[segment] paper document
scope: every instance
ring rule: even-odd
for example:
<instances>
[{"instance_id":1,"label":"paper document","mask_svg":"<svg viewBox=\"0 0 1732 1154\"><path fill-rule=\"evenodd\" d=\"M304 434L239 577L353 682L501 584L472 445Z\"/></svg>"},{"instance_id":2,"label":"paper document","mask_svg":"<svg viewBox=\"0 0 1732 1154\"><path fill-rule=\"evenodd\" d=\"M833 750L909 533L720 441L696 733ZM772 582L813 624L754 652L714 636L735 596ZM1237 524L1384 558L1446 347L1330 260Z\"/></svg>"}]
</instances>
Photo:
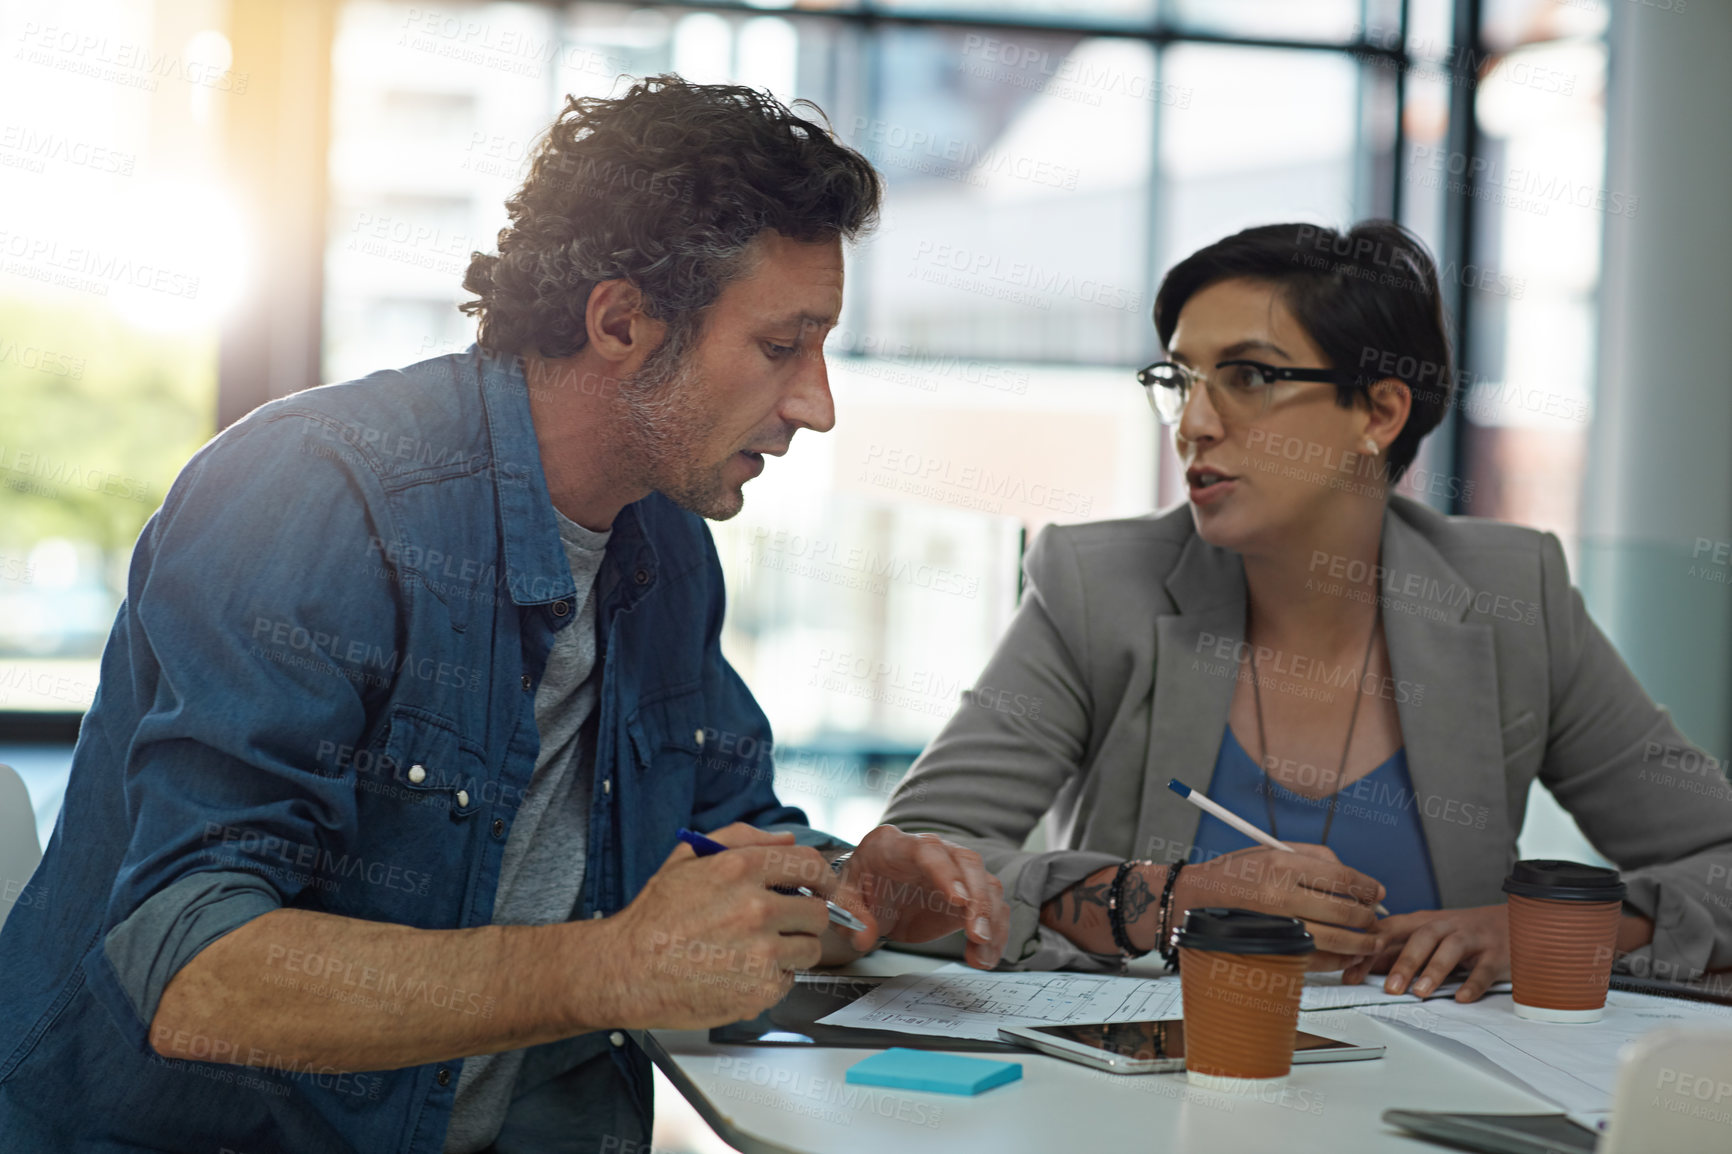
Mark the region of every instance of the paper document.
<instances>
[{"instance_id":1,"label":"paper document","mask_svg":"<svg viewBox=\"0 0 1732 1154\"><path fill-rule=\"evenodd\" d=\"M955 964L922 974L911 974L889 979L853 1003L820 1019L821 1024L997 1041L999 1026L1072 1024L1159 1020L1183 1017L1180 980L1175 976L1153 979L1057 972L984 972ZM1419 1007L1421 1000L1410 995L1387 995L1378 983L1343 987L1337 975L1308 975L1301 999L1301 1009L1314 1010L1397 1003Z\"/></svg>"},{"instance_id":2,"label":"paper document","mask_svg":"<svg viewBox=\"0 0 1732 1154\"><path fill-rule=\"evenodd\" d=\"M1389 994L1383 990L1383 976L1373 976L1357 986L1342 983L1340 972L1307 974L1305 988L1302 995L1302 1010L1320 1010L1395 1004L1420 1005L1429 1000L1452 998L1461 985L1461 981L1447 982L1423 999L1409 993ZM1507 993L1511 988L1508 981L1495 983L1488 988L1488 994Z\"/></svg>"},{"instance_id":3,"label":"paper document","mask_svg":"<svg viewBox=\"0 0 1732 1154\"><path fill-rule=\"evenodd\" d=\"M1537 1022L1516 1017L1510 997L1495 995L1467 1005L1448 1000L1428 1001L1422 1005L1362 1007L1361 1013L1464 1044L1574 1116L1596 1115L1611 1109L1620 1052L1624 1044L1656 1028L1669 1025L1732 1022L1732 1008L1613 990L1608 995L1605 1017L1599 1023L1567 1024Z\"/></svg>"},{"instance_id":4,"label":"paper document","mask_svg":"<svg viewBox=\"0 0 1732 1154\"><path fill-rule=\"evenodd\" d=\"M871 992L821 1019L820 1024L996 1041L1000 1026L1117 1022L1180 1017L1180 984L1177 978L1150 979L1054 972L992 972L908 974L887 980Z\"/></svg>"}]
</instances>

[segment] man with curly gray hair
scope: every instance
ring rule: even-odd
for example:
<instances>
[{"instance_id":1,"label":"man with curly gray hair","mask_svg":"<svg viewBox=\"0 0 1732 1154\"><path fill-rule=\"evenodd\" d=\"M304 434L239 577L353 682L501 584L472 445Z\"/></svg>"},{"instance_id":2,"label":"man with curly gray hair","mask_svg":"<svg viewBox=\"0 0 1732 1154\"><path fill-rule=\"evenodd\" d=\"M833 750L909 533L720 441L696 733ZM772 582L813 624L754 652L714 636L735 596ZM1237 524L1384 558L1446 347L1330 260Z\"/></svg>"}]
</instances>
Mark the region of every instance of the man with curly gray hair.
<instances>
[{"instance_id":1,"label":"man with curly gray hair","mask_svg":"<svg viewBox=\"0 0 1732 1154\"><path fill-rule=\"evenodd\" d=\"M757 91L652 77L615 99L570 99L540 145L493 254L475 254L465 280L480 332L468 351L267 403L199 451L141 535L53 840L0 934L0 1128L10 1149L396 1151L629 1150L648 1147L651 1068L628 1029L709 1026L755 1016L787 992L796 968L850 959L884 939L916 942L963 930L971 964L993 967L1010 933L1002 888L971 850L881 825L853 847L816 831L774 795L769 722L718 647L725 590L705 518L732 517L748 481L801 430L834 424L821 343L842 308L843 244L873 225L882 192L877 174L823 126ZM730 851L699 862L692 845Z\"/></svg>"},{"instance_id":2,"label":"man with curly gray hair","mask_svg":"<svg viewBox=\"0 0 1732 1154\"><path fill-rule=\"evenodd\" d=\"M619 415L619 438L578 454L589 476L609 476L622 491L645 486L704 516L723 520L740 510L742 481L762 470L765 453L781 454L798 426L825 432L834 422L822 369L822 333L835 322L843 285L839 239L854 239L875 224L882 185L867 161L814 124L752 89L692 85L658 77L635 88L620 101L571 98L533 156L529 181L507 204L512 225L500 231L498 255L475 254L464 283L478 297L460 308L478 317L481 348L526 357L532 396L544 400L536 416L562 408L585 433L598 411ZM707 323L725 331L696 358L690 356ZM794 383L782 408L771 406L775 378ZM748 319L763 331L732 331Z\"/></svg>"}]
</instances>

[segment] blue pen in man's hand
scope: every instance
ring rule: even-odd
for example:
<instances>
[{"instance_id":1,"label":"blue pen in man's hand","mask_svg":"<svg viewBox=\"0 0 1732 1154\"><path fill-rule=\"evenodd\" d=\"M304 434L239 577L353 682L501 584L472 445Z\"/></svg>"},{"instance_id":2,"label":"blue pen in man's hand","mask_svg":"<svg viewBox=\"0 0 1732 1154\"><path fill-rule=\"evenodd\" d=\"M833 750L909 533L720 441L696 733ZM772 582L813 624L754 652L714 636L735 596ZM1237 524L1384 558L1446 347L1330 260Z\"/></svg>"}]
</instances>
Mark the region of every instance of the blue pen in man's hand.
<instances>
[{"instance_id":1,"label":"blue pen in man's hand","mask_svg":"<svg viewBox=\"0 0 1732 1154\"><path fill-rule=\"evenodd\" d=\"M704 857L725 851L728 847L692 830L682 828L678 832L678 839L692 847L698 857ZM866 926L857 916L835 902L824 898L830 922L856 932L866 930ZM811 897L820 897L817 893L805 886L793 887L773 887L780 893Z\"/></svg>"}]
</instances>

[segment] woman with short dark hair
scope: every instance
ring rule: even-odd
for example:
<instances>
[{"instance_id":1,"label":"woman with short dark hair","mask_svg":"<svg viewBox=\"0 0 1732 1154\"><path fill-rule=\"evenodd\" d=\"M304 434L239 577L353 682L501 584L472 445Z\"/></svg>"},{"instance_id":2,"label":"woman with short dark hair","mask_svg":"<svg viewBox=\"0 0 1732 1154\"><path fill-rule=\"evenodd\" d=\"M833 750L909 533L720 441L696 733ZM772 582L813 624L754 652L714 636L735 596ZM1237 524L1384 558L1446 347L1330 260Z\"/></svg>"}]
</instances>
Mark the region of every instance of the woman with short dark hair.
<instances>
[{"instance_id":1,"label":"woman with short dark hair","mask_svg":"<svg viewBox=\"0 0 1732 1154\"><path fill-rule=\"evenodd\" d=\"M1021 712L965 705L917 762L884 819L908 830L935 831L979 850L1012 901L1007 961L1027 968L1099 964L1154 949L1189 906L1242 906L1305 918L1318 943L1312 968L1344 971L1348 982L1387 971L1390 992L1428 993L1460 966L1469 971L1458 998L1471 1001L1508 973L1508 931L1501 883L1513 863L1531 781L1542 780L1629 884L1618 947L1634 970L1681 978L1732 965L1732 892L1714 886L1732 875L1732 792L1722 774L1658 773L1665 764L1709 764L1650 699L1586 613L1551 533L1440 513L1392 491L1456 397L1435 265L1419 240L1393 222L1365 222L1344 233L1299 223L1249 229L1192 254L1167 273L1153 311L1166 358L1138 373L1155 413L1172 428L1189 489L1186 507L1138 518L1044 529L1027 554L1025 599L979 683L1035 703ZM1300 851L1266 849L1167 790L1174 777ZM1026 836L1045 815L1050 851L1024 852ZM1448 494L1456 479L1428 475L1420 488Z\"/></svg>"}]
</instances>

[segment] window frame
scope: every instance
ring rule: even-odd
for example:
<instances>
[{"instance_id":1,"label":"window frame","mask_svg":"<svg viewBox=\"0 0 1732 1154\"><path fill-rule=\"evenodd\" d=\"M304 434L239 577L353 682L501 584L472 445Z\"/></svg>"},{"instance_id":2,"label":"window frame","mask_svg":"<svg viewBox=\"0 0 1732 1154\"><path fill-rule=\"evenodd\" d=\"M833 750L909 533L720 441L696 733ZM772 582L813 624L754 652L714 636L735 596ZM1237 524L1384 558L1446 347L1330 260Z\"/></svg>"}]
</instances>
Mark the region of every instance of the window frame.
<instances>
[{"instance_id":1,"label":"window frame","mask_svg":"<svg viewBox=\"0 0 1732 1154\"><path fill-rule=\"evenodd\" d=\"M1354 40L1310 40L1217 33L1180 27L1169 16L1170 0L1156 0L1154 18L1145 25L1114 20L1002 18L983 13L889 10L865 0L856 7L839 9L777 8L699 0L635 0L634 7L752 17L773 15L803 23L827 22L847 29L873 51L873 30L892 27L929 28L1009 34L1060 34L1128 39L1150 45L1159 68L1161 50L1170 45L1193 44L1315 52L1350 56L1359 66L1380 65L1394 71L1394 132L1386 179L1378 180L1376 164L1365 179L1378 214L1401 220L1407 149L1405 122L1408 73L1417 63L1407 50L1410 0L1399 0L1397 44L1374 44L1363 35L1365 3L1361 3L1361 35ZM287 377L260 378L261 355L285 333L260 331L258 316L224 328L217 384L218 432L264 401L316 384L325 280L323 258L329 191L322 162L315 177L326 194L305 218L285 223L305 241L297 249L307 254L290 285L273 294L273 302L291 304L293 337L310 343L312 360ZM1481 143L1474 113L1479 78L1472 72L1455 77L1450 90L1447 148L1466 157L1466 191L1444 196L1439 261L1448 268L1470 264L1475 216L1474 180ZM328 142L332 76L330 57L337 0L317 0L316 35L298 37L298 60L316 65L297 74L312 81L310 94L302 88L296 102L324 111L325 129L319 141ZM83 713L76 711L0 711L0 742L75 741ZM1483 0L1453 0L1451 40L1456 59L1483 59ZM1457 282L1442 285L1451 346L1465 357L1472 328L1472 296ZM1465 467L1464 407L1455 405L1433 436L1450 470L1459 476ZM574 6L573 0L537 0L538 6L561 12ZM1150 196L1150 247L1158 244L1154 218L1158 197ZM1446 512L1462 512L1461 496L1456 494ZM863 90L855 98L872 102L874 93ZM253 155L255 162L270 164L269 157Z\"/></svg>"}]
</instances>

